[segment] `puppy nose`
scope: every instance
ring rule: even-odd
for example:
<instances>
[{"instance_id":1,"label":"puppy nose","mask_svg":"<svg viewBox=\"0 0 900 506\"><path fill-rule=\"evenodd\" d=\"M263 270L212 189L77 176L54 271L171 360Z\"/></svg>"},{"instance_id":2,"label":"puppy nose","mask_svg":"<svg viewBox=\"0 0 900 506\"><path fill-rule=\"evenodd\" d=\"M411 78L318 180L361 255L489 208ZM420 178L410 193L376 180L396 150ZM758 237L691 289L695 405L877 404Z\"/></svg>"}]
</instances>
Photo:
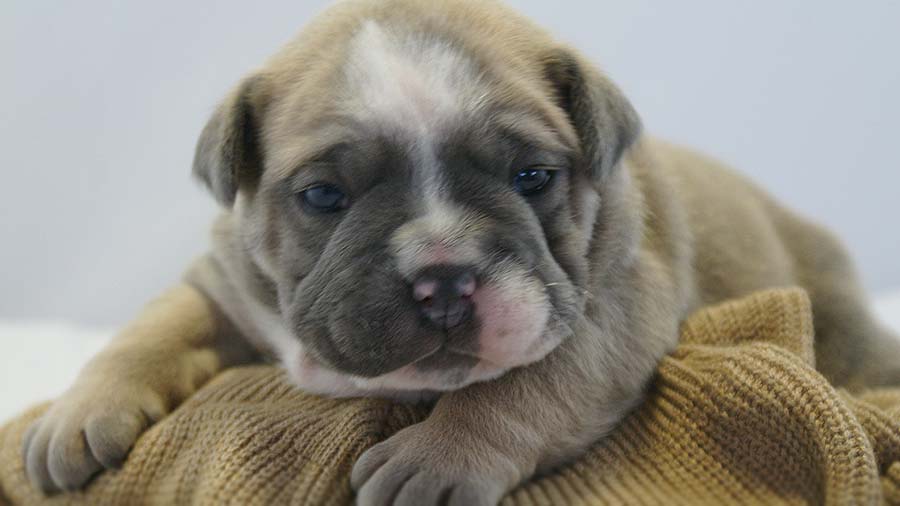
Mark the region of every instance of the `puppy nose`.
<instances>
[{"instance_id":1,"label":"puppy nose","mask_svg":"<svg viewBox=\"0 0 900 506\"><path fill-rule=\"evenodd\" d=\"M477 285L475 274L471 268L458 266L435 266L423 270L415 279L412 286L412 297L419 305L424 316L435 325L443 329L450 329L463 323L471 317L473 306L471 297L475 292Z\"/></svg>"}]
</instances>

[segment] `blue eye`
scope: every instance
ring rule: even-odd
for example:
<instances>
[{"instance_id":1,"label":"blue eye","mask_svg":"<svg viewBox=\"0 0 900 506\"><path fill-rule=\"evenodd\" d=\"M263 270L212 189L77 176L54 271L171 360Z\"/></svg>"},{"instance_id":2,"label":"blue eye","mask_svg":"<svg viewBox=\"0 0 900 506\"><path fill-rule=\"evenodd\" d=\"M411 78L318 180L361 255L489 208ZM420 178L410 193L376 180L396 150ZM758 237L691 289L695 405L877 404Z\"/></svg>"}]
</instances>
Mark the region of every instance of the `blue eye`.
<instances>
[{"instance_id":1,"label":"blue eye","mask_svg":"<svg viewBox=\"0 0 900 506\"><path fill-rule=\"evenodd\" d=\"M515 190L522 195L532 195L542 191L551 180L553 176L553 172L545 169L527 169L519 172L514 176L513 183Z\"/></svg>"},{"instance_id":2,"label":"blue eye","mask_svg":"<svg viewBox=\"0 0 900 506\"><path fill-rule=\"evenodd\" d=\"M336 186L328 184L321 184L309 188L301 193L300 195L307 208L315 212L322 213L329 213L339 211L346 208L348 204L348 199L342 190Z\"/></svg>"}]
</instances>

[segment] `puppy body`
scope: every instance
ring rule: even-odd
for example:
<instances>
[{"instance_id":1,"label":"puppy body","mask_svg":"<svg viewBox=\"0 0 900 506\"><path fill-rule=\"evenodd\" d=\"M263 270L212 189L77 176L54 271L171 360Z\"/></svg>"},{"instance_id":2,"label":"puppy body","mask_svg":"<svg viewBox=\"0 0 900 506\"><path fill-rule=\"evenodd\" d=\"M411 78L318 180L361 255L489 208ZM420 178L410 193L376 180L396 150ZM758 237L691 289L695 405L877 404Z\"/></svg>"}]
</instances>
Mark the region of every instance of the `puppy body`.
<instances>
[{"instance_id":1,"label":"puppy body","mask_svg":"<svg viewBox=\"0 0 900 506\"><path fill-rule=\"evenodd\" d=\"M816 317L818 367L832 382L852 388L896 382L900 347L872 318L845 253L830 235L779 206L756 187L712 160L642 135L637 116L620 92L578 55L504 7L489 2L393 0L339 3L235 90L214 115L199 141L195 170L226 209L214 228L213 251L190 268L186 283L156 303L104 353L87 366L78 382L32 429L24 445L31 479L48 490L79 487L96 471L119 461L145 426L168 411L218 369L266 355L280 359L298 385L311 392L343 396L369 395L436 399L431 417L367 451L354 468L352 480L362 504L490 504L527 477L572 458L614 427L638 401L660 358L674 347L679 323L694 308L766 287L802 285L811 293ZM409 293L425 279L447 275L447 267L464 267L478 276L467 319L457 325L423 323L422 309ZM296 197L323 179L346 188L352 205L331 215L298 210ZM509 177L524 167L553 169L547 188L532 196L510 190Z\"/></svg>"}]
</instances>

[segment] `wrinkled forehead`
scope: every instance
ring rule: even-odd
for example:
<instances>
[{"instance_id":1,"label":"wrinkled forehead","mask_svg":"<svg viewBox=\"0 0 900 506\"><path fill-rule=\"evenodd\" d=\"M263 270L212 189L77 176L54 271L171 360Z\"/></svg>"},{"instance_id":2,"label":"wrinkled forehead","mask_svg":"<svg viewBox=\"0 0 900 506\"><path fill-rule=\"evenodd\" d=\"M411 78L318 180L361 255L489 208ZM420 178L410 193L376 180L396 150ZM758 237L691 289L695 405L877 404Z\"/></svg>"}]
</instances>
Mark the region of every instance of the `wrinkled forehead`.
<instances>
[{"instance_id":1,"label":"wrinkled forehead","mask_svg":"<svg viewBox=\"0 0 900 506\"><path fill-rule=\"evenodd\" d=\"M296 124L307 125L293 130L293 135L276 136L270 164L279 178L287 177L303 163L322 156L338 145L377 143L403 153L425 165L443 150L470 141L503 139L512 144L523 144L559 153L572 153L577 144L571 128L540 87L525 80L510 79L447 39L433 34L407 32L386 27L374 21L366 21L348 41L344 58L325 88L317 90L320 95L281 113L287 117L296 116Z\"/></svg>"}]
</instances>

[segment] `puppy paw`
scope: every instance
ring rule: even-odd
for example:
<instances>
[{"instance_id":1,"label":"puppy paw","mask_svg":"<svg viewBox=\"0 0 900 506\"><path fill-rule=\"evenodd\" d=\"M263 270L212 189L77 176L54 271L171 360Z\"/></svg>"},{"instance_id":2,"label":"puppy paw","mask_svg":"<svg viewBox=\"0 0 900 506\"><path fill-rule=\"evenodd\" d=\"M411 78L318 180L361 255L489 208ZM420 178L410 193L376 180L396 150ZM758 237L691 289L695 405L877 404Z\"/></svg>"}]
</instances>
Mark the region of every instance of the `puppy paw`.
<instances>
[{"instance_id":1,"label":"puppy paw","mask_svg":"<svg viewBox=\"0 0 900 506\"><path fill-rule=\"evenodd\" d=\"M356 463L352 471L351 485L357 492L357 505L362 506L434 506L439 505L462 506L492 506L497 504L504 494L530 472L485 442L478 441L472 434L461 434L459 430L445 431L427 420L403 430L365 452Z\"/></svg>"},{"instance_id":2,"label":"puppy paw","mask_svg":"<svg viewBox=\"0 0 900 506\"><path fill-rule=\"evenodd\" d=\"M46 413L29 427L23 441L23 455L27 475L34 485L47 494L81 488L94 475L103 469L119 467L124 461L132 445L146 428L166 414L166 406L161 396L142 388L133 388L120 384L98 384L78 385L55 402Z\"/></svg>"}]
</instances>

